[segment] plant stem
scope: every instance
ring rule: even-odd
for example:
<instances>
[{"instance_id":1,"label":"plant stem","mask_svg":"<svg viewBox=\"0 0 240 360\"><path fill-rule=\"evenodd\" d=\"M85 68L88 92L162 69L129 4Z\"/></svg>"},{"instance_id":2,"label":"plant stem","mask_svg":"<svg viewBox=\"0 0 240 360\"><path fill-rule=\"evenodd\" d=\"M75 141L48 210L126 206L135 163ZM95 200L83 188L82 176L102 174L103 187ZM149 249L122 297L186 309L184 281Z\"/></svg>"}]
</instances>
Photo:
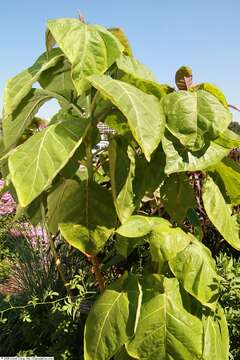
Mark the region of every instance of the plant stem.
<instances>
[{"instance_id":1,"label":"plant stem","mask_svg":"<svg viewBox=\"0 0 240 360\"><path fill-rule=\"evenodd\" d=\"M105 288L105 281L100 269L100 265L98 259L96 255L93 255L87 254L87 258L91 261L92 265L93 272L95 276L95 278L98 284L101 293L102 292L103 292Z\"/></svg>"},{"instance_id":2,"label":"plant stem","mask_svg":"<svg viewBox=\"0 0 240 360\"><path fill-rule=\"evenodd\" d=\"M64 272L62 266L60 257L58 255L55 245L54 241L56 237L52 237L51 234L48 234L49 241L51 249L55 262L56 266L62 281L65 287L68 294L71 298L73 301L74 297L74 296L71 290L65 277Z\"/></svg>"},{"instance_id":3,"label":"plant stem","mask_svg":"<svg viewBox=\"0 0 240 360\"><path fill-rule=\"evenodd\" d=\"M87 163L88 176L87 187L87 200L88 198L88 185L90 181L90 184L93 180L94 173L93 164L92 148L91 139L91 132L89 132L88 136L85 143ZM101 293L105 288L105 281L100 269L100 265L96 255L86 254L87 258L91 261L92 265L92 269L96 280L98 284ZM96 93L92 102L88 107L89 109L88 113L92 118L92 113L94 109L95 103L97 99L97 93ZM87 228L88 226L88 216L87 218ZM87 202L87 206L88 208L88 204Z\"/></svg>"},{"instance_id":4,"label":"plant stem","mask_svg":"<svg viewBox=\"0 0 240 360\"><path fill-rule=\"evenodd\" d=\"M86 147L86 151L87 163L88 177L88 181L90 181L90 183L93 179L93 170L92 157L92 153L91 144L88 144L87 142Z\"/></svg>"},{"instance_id":5,"label":"plant stem","mask_svg":"<svg viewBox=\"0 0 240 360\"><path fill-rule=\"evenodd\" d=\"M91 115L93 115L96 105L96 103L99 97L99 93L97 90L92 100L91 106L90 109Z\"/></svg>"},{"instance_id":6,"label":"plant stem","mask_svg":"<svg viewBox=\"0 0 240 360\"><path fill-rule=\"evenodd\" d=\"M56 238L58 234L56 236L52 236L49 232L45 219L44 213L44 209L42 208L41 207L42 223L43 227L45 230L49 241L52 254L55 261L56 267L62 281L66 289L67 293L73 301L74 297L74 296L71 290L65 277L64 272L62 266L60 257L58 255L55 245L54 241Z\"/></svg>"}]
</instances>

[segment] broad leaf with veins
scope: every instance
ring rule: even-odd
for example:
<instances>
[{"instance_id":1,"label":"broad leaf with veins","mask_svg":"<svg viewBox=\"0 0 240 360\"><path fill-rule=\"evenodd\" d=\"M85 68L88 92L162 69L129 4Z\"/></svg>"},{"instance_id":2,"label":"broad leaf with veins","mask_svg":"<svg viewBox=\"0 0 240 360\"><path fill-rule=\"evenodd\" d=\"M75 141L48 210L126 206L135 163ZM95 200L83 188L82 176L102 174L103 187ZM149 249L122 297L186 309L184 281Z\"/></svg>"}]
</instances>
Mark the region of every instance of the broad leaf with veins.
<instances>
[{"instance_id":1,"label":"broad leaf with veins","mask_svg":"<svg viewBox=\"0 0 240 360\"><path fill-rule=\"evenodd\" d=\"M183 305L180 291L178 281L172 278L171 279L165 278L163 276L154 274L145 277L142 285L143 297L139 321L136 333L133 339L126 346L128 353L134 358L141 360L158 360L165 359L197 360L201 358L202 350L202 341L203 331L200 319L186 311Z\"/></svg>"},{"instance_id":2,"label":"broad leaf with veins","mask_svg":"<svg viewBox=\"0 0 240 360\"><path fill-rule=\"evenodd\" d=\"M103 27L96 25L88 25L77 19L61 18L63 19L51 20L48 23L48 27L57 43L71 63L72 65L72 77L75 87L80 95L85 89L87 84L86 77L93 74L102 74L109 68L124 49L123 47L116 37Z\"/></svg>"},{"instance_id":3,"label":"broad leaf with veins","mask_svg":"<svg viewBox=\"0 0 240 360\"><path fill-rule=\"evenodd\" d=\"M42 72L54 66L64 55L59 49L53 49L48 57L46 53L45 53L39 57L35 63L29 68L23 71L14 77L8 80L4 93L4 117L8 117L17 107L25 96L29 93L33 85L39 78Z\"/></svg>"},{"instance_id":4,"label":"broad leaf with veins","mask_svg":"<svg viewBox=\"0 0 240 360\"><path fill-rule=\"evenodd\" d=\"M111 284L98 299L91 310L86 323L84 337L85 346L84 353L84 360L102 360L109 359L120 350L123 345L133 336L138 323L139 313L141 305L141 289L135 275L130 273L128 274L125 273L121 278Z\"/></svg>"},{"instance_id":5,"label":"broad leaf with veins","mask_svg":"<svg viewBox=\"0 0 240 360\"><path fill-rule=\"evenodd\" d=\"M106 75L94 75L88 78L91 84L100 92L102 96L110 100L124 115L127 119L129 126L134 137L140 146L147 160L150 161L151 154L157 147L162 139L165 127L165 117L163 113L162 108L158 99L151 95L146 94L132 85L123 82L118 80L114 80Z\"/></svg>"},{"instance_id":6,"label":"broad leaf with veins","mask_svg":"<svg viewBox=\"0 0 240 360\"><path fill-rule=\"evenodd\" d=\"M79 119L79 121L74 121L70 122L66 121L52 125L40 132L35 134L13 152L9 157L9 167L11 178L16 190L18 197L21 206L25 207L30 203L44 190L49 186L54 178L65 165L80 145L90 124L89 120L83 119Z\"/></svg>"}]
</instances>

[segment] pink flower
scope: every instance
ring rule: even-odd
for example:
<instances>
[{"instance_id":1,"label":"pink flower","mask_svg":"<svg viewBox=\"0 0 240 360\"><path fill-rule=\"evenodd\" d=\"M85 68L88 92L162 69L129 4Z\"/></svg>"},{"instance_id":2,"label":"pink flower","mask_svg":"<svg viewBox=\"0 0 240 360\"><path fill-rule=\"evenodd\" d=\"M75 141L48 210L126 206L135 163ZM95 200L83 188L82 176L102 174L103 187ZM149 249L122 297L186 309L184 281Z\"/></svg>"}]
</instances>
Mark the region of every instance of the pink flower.
<instances>
[{"instance_id":1,"label":"pink flower","mask_svg":"<svg viewBox=\"0 0 240 360\"><path fill-rule=\"evenodd\" d=\"M10 192L6 192L1 196L0 201L0 215L4 215L14 213L16 209L16 204ZM2 179L0 179L0 189L3 188L4 184L4 180Z\"/></svg>"},{"instance_id":2,"label":"pink flower","mask_svg":"<svg viewBox=\"0 0 240 360\"><path fill-rule=\"evenodd\" d=\"M12 229L11 228L9 232L10 234L10 235L17 238L17 237L21 237L22 235L22 233L19 229L13 228Z\"/></svg>"}]
</instances>

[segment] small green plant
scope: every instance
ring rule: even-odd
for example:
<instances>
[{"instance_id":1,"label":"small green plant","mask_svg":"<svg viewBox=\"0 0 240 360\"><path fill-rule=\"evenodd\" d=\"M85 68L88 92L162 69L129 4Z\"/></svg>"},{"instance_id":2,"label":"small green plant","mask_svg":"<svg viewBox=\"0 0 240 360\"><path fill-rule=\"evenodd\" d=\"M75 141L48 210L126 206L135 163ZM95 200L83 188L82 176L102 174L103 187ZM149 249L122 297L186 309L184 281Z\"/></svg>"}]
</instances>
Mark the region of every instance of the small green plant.
<instances>
[{"instance_id":1,"label":"small green plant","mask_svg":"<svg viewBox=\"0 0 240 360\"><path fill-rule=\"evenodd\" d=\"M234 161L228 158L229 152L240 145L240 137L228 128L232 120L226 99L220 90L207 83L192 86L192 72L186 67L178 70L176 78L180 92L167 85L158 83L151 72L134 58L126 37L120 29L107 29L101 26L86 24L77 19L49 20L46 38L47 51L32 66L8 81L4 96L3 145L1 171L15 195L19 211L25 213L33 224L42 223L48 235L56 265L67 290L71 290L66 280L56 244L59 236L80 251L91 264L99 294L87 318L84 332L79 335L79 348L84 348L84 360L155 359L228 360L228 332L224 313L219 303L219 279L211 253L200 240L205 226L201 221L201 214L206 213L209 220L232 247L240 250L238 217L233 208L240 203L240 172ZM51 98L56 98L61 108L44 129L29 133L39 107ZM109 146L96 153L96 145L99 140L97 126L101 122L115 130L109 137ZM41 88L32 88L37 81Z\"/></svg>"},{"instance_id":2,"label":"small green plant","mask_svg":"<svg viewBox=\"0 0 240 360\"><path fill-rule=\"evenodd\" d=\"M92 297L96 293L93 291L92 293L87 291L84 281L84 274L80 273L74 276L70 284L71 290L75 292L74 300L66 294L62 296L56 291L49 290L42 293L41 299L36 296L29 297L29 294L21 293L17 295L4 297L0 297L0 352L5 356L42 356L53 356L57 359L61 360L78 360L83 352L82 348L79 344L83 330L86 314L82 312L81 305L82 301Z\"/></svg>"}]
</instances>

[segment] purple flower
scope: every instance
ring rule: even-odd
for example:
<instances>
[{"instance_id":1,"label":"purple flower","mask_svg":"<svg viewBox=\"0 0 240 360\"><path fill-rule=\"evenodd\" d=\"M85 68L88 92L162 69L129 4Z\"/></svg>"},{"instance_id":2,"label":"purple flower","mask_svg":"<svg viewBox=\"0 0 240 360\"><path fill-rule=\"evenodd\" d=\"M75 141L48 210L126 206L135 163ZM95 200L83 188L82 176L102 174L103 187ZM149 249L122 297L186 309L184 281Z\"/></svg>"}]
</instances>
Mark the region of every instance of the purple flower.
<instances>
[{"instance_id":1,"label":"purple flower","mask_svg":"<svg viewBox=\"0 0 240 360\"><path fill-rule=\"evenodd\" d=\"M14 228L11 228L9 232L11 236L16 237L14 238L21 237L22 236L22 232L18 229Z\"/></svg>"},{"instance_id":2,"label":"purple flower","mask_svg":"<svg viewBox=\"0 0 240 360\"><path fill-rule=\"evenodd\" d=\"M29 223L27 222L23 222L15 225L15 227L10 230L10 234L14 237L24 237L28 239L33 247L38 247L40 242L42 247L48 248L49 244L48 237L46 232L44 228L40 226L34 227Z\"/></svg>"},{"instance_id":3,"label":"purple flower","mask_svg":"<svg viewBox=\"0 0 240 360\"><path fill-rule=\"evenodd\" d=\"M9 192L6 192L1 196L0 201L0 215L4 215L14 213L16 209L16 204L12 196ZM3 188L4 184L4 180L2 179L0 179L0 189Z\"/></svg>"}]
</instances>

